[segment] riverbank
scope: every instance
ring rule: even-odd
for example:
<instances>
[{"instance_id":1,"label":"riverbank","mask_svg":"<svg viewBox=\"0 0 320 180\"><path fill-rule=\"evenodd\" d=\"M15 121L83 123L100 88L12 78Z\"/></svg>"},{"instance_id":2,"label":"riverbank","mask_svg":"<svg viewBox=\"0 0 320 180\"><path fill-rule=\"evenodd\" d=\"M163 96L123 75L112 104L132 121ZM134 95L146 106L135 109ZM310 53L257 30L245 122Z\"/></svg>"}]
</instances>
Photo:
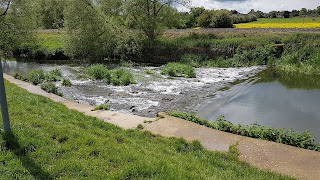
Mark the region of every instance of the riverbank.
<instances>
[{"instance_id":1,"label":"riverbank","mask_svg":"<svg viewBox=\"0 0 320 180\"><path fill-rule=\"evenodd\" d=\"M168 30L154 42L145 41L142 37L138 43L139 49L136 54L124 55L120 57L104 57L94 58L84 55L77 58L81 61L107 63L111 61L113 62L128 61L158 65L162 65L167 63L180 61L184 63L190 63L199 67L245 67L257 65L276 65L285 70L303 73L314 74L319 74L318 46L320 34L320 29L315 28L307 29L296 29L292 28L282 29L272 29L268 28L264 29L243 29L232 28L228 29L206 29ZM33 59L37 62L42 62L45 60L54 60L61 59L67 61L75 59L72 54L65 54L67 34L63 31L41 31L35 33L36 39L35 44L22 47L17 47L13 52L13 56L26 59Z\"/></svg>"},{"instance_id":2,"label":"riverbank","mask_svg":"<svg viewBox=\"0 0 320 180\"><path fill-rule=\"evenodd\" d=\"M143 118L139 118L136 116L132 116L128 119L124 118L128 116L118 116L122 113L110 113L106 111L91 112L92 106L88 106L75 103L55 95L46 93L39 88L30 84L15 79L9 76L5 76L6 79L22 87L33 93L44 95L52 99L57 102L64 104L68 107L98 118L125 128L132 128L139 123L147 130L160 135L172 137L182 137L190 141L197 140L206 148L210 150L228 151L230 145L235 145L239 149L240 157L243 160L261 168L270 170L291 176L304 179L316 179L320 174L318 167L320 166L320 153L297 148L275 143L247 138L222 132L214 130L179 119L171 117L165 115L163 119L152 120L142 122ZM60 105L49 102L42 97L40 102L36 100L37 103L31 103L28 101L35 101L35 95L26 95L24 91L22 92L8 83L7 86L9 85L10 91L8 91L9 101L9 105L14 103L16 99L19 103L23 103L44 108L46 110L34 109L32 116L37 120L38 113L48 113L41 122L33 121L26 126L22 123L29 123L29 118L24 118L23 122L18 119L13 118L13 126L20 127L20 130L14 132L26 135L22 137L22 142L27 143L24 138L31 140L35 137L29 137L30 134L23 132L28 130L23 127L37 128L38 140L32 144L37 147L37 142L44 141L40 136L42 129L53 128L64 125L68 125L71 121L75 125L80 125L75 127L80 134L76 136L72 134L77 131L64 131L60 130L56 137L53 141L62 137L66 136L67 142L60 144L61 148L67 148L65 152L59 154L65 158L64 162L70 161L71 155L77 153L69 150L67 147L73 147L70 140L72 140L78 137L83 141L83 137L78 136L83 133L81 129L85 128L87 123L90 123L90 131L86 130L85 136L98 131L100 135L104 132L113 131L114 136L120 137L117 132L123 132L120 130L111 130L114 128L107 125L103 125L88 117L84 117L80 114L77 114L76 119L69 118L65 121L66 115L71 117L74 112L70 112L66 110ZM200 162L206 167L199 166L195 169L193 166L194 160L188 159L188 165L193 167L187 171L183 171L184 174L180 174L184 163L179 165L180 168L173 171L168 175L173 174L175 178L180 177L198 178L199 173L193 174L193 176L187 176L194 171L199 172L196 169L201 168L201 177L206 178L220 178L216 175L222 175L221 178L230 177L228 178L247 179L271 179L278 179L279 177L269 173L265 175L259 174L258 178L254 172L248 173L248 165L245 169L241 169L241 174L234 174L232 168L233 170L244 167L239 164L235 166L229 163L229 158L223 160L223 164L219 164L219 173L217 173L211 168L215 168L218 161L211 159L216 156L210 152L210 158L206 156L206 153L201 152L201 156L189 152L188 155L196 157L200 161L204 158L205 162ZM133 142L136 146L134 151L130 152L136 154L148 149L148 153L151 150L145 146L141 149L136 147L139 144L143 144L145 138L141 139L139 135L140 141L136 142L129 139L137 137L131 135L128 139L123 133L121 142L123 142L128 148L117 149L117 157L122 157L123 150L130 150L127 143ZM148 142L153 148L153 155L158 152L159 148L165 140L157 136L147 136ZM143 157L140 154L139 157L147 159L148 164L153 163L154 167L152 170L161 177L168 178L167 174L162 174L163 171L159 171L157 168L158 163L148 157ZM85 164L76 161L72 161L66 164L70 167L63 171L68 177L72 177L78 172L74 170L74 174L70 174L68 169L75 166L74 162L78 164L78 166L84 166ZM21 113L23 113L24 117L29 117L31 115L29 110L27 111L15 107L13 114L14 118L17 113L18 117L21 117ZM94 146L98 153L97 154L100 160L105 152L102 143L98 146ZM141 173L146 175L151 171L144 172L145 168L140 168L142 166L134 165L136 161L133 159L133 171L135 167L140 169L140 173L134 174L137 179ZM85 170L83 173L89 173L87 177L109 177L99 173L89 172ZM49 123L43 120L51 119L51 113L54 113L56 117L54 123ZM36 153L40 153L41 149L40 147L39 151L29 152L32 158L37 158ZM161 158L158 155L156 159L161 159L161 162L171 163L170 160ZM43 165L43 167L47 167L48 163L52 168L56 166L50 161ZM114 143L108 142L115 146L113 149L119 146L123 146L122 143ZM84 161L88 164L96 158L90 158ZM97 129L96 123L99 128L108 127L106 130L102 131ZM53 177L59 177L59 172L53 172ZM118 168L116 168L111 172L111 175L116 174ZM21 102L20 98L28 97L31 99L22 101ZM77 119L91 119L88 121L78 121ZM7 170L5 175L11 174L12 170ZM170 157L174 158L176 154L171 152ZM125 175L130 169L123 169ZM127 126L129 122L133 122L131 127ZM95 136L94 142L100 142ZM171 166L166 166L166 173ZM49 112L45 106L50 106L50 110ZM108 151L110 157L114 153ZM177 163L179 159L175 159L175 163L173 165ZM216 162L213 164L207 164L212 162L211 160ZM37 162L43 162L39 158ZM224 167L224 163L228 163L228 165ZM187 160L185 158L179 157L183 160ZM52 147L49 149L58 150ZM63 111L63 113L58 113L58 111ZM128 131L129 135L133 131ZM62 158L58 161L62 163ZM223 171L221 171L221 166L223 166ZM23 104L20 106L26 108ZM107 162L102 161L99 164ZM112 176L115 177L123 177L121 176ZM154 141L157 145L153 145ZM168 157L166 152L165 157ZM15 94L14 98L11 96ZM22 96L19 95L23 92ZM228 173L226 176L225 172ZM88 155L90 150L88 150ZM121 165L122 160L120 160ZM87 169L83 167L82 169ZM209 175L214 174L214 176ZM288 178L282 177L284 179Z\"/></svg>"},{"instance_id":3,"label":"riverbank","mask_svg":"<svg viewBox=\"0 0 320 180\"><path fill-rule=\"evenodd\" d=\"M189 143L181 139L171 138L166 138L146 132L132 129L126 131L112 125L82 114L76 111L68 110L66 106L111 123L127 128L136 128L132 125L139 120L143 125L143 121L149 118L125 115L120 113L102 111L92 112L92 106L81 105L52 94L48 94L37 87L5 75L6 79L34 93L44 95L51 99L31 94L10 83L6 83L12 126L14 135L8 137L1 133L0 170L0 177L4 179L17 178L43 179L72 178L83 178L98 179L102 178L119 179L131 178L154 179L222 179L226 177L234 179L292 179L286 176L282 176L254 168L245 163L239 161L236 157L236 152L231 153L211 152L206 150L196 141ZM59 102L55 104L52 100Z\"/></svg>"}]
</instances>

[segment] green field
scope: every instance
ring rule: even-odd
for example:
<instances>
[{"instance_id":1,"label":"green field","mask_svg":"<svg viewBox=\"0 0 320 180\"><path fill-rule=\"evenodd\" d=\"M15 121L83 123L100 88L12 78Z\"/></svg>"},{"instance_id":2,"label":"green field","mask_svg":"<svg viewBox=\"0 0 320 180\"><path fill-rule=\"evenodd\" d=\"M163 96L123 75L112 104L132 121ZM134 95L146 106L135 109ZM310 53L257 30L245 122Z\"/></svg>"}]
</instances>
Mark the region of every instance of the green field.
<instances>
[{"instance_id":1,"label":"green field","mask_svg":"<svg viewBox=\"0 0 320 180\"><path fill-rule=\"evenodd\" d=\"M40 96L31 94L12 84L6 82L13 135L5 135L1 129L0 140L0 179L127 179L290 179L290 178L265 171L257 169L239 161L237 157L237 152L233 147L231 152L227 153L210 152L205 150L198 142L189 143L181 139L162 137L138 130L123 130L115 126L66 108L62 105ZM4 127L1 119L0 127Z\"/></svg>"},{"instance_id":2,"label":"green field","mask_svg":"<svg viewBox=\"0 0 320 180\"><path fill-rule=\"evenodd\" d=\"M54 51L59 49L63 49L64 45L64 32L60 32L56 31L58 32L37 32L36 34L37 42L37 46L41 49L43 49L49 52L54 52Z\"/></svg>"},{"instance_id":3,"label":"green field","mask_svg":"<svg viewBox=\"0 0 320 180\"><path fill-rule=\"evenodd\" d=\"M298 17L296 18L260 18L256 21L249 23L252 24L258 24L275 23L320 23L320 17L314 18L302 18Z\"/></svg>"}]
</instances>

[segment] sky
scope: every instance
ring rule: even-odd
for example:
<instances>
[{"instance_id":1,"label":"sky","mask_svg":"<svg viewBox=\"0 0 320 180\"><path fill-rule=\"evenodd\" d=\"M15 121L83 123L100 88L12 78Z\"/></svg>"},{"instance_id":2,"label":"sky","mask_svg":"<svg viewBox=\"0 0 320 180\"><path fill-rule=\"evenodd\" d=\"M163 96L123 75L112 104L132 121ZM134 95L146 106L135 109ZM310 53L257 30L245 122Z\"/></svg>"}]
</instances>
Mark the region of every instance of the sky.
<instances>
[{"instance_id":1,"label":"sky","mask_svg":"<svg viewBox=\"0 0 320 180\"><path fill-rule=\"evenodd\" d=\"M300 10L301 8L314 9L318 6L320 6L320 0L192 0L192 7L204 7L207 9L223 9L236 10L242 13L248 13L251 9L258 10L265 12L269 12L275 10L275 11L290 10L290 11L294 9Z\"/></svg>"}]
</instances>

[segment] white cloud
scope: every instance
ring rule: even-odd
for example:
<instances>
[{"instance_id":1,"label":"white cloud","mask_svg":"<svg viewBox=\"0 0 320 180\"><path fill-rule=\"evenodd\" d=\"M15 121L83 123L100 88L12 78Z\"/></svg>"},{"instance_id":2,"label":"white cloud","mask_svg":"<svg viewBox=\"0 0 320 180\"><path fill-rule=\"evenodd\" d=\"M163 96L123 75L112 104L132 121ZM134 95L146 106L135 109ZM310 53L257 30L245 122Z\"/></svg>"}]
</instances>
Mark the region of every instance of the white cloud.
<instances>
[{"instance_id":1,"label":"white cloud","mask_svg":"<svg viewBox=\"0 0 320 180\"><path fill-rule=\"evenodd\" d=\"M300 10L301 8L314 9L318 6L320 6L320 0L193 0L192 2L192 6L195 7L199 7L203 6L207 9L221 9L238 10L239 12L246 13L250 11L251 9L260 10L264 12L269 12L274 10L278 11L285 10L291 10L296 9Z\"/></svg>"}]
</instances>

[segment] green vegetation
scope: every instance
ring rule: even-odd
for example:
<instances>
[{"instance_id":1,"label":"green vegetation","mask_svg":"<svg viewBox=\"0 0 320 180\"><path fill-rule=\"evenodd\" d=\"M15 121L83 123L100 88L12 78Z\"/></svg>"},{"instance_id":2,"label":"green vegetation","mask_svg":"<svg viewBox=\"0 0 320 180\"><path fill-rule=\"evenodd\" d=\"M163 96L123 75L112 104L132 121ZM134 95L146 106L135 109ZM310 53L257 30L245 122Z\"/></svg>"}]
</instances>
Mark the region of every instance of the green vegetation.
<instances>
[{"instance_id":1,"label":"green vegetation","mask_svg":"<svg viewBox=\"0 0 320 180\"><path fill-rule=\"evenodd\" d=\"M41 88L47 92L49 93L53 93L60 96L63 96L63 93L59 91L55 84L52 82L56 82L61 80L62 78L62 74L60 69L54 69L48 72L43 71L45 70L39 69L37 69L32 71L25 77L19 74L18 73L14 74L14 78L24 81L30 82L34 84L35 85L41 84ZM68 83L66 82L62 82L62 85ZM71 86L71 81L70 84Z\"/></svg>"},{"instance_id":2,"label":"green vegetation","mask_svg":"<svg viewBox=\"0 0 320 180\"><path fill-rule=\"evenodd\" d=\"M288 72L302 72L305 74L319 74L320 70L320 45L315 41L303 45L297 44L287 44L284 51L283 55L278 64L280 68L280 69L284 70Z\"/></svg>"},{"instance_id":3,"label":"green vegetation","mask_svg":"<svg viewBox=\"0 0 320 180\"><path fill-rule=\"evenodd\" d=\"M134 79L132 74L127 70L122 68L119 68L111 71L111 76L110 83L113 85L118 86L122 86L120 85L126 86L131 84L135 84L136 83Z\"/></svg>"},{"instance_id":4,"label":"green vegetation","mask_svg":"<svg viewBox=\"0 0 320 180\"><path fill-rule=\"evenodd\" d=\"M260 170L239 161L235 156L228 153L209 152L203 149L199 142L189 143L181 139L161 137L150 133L137 130L124 130L112 125L69 109L44 97L31 94L10 83L6 83L13 134L7 136L1 129L0 140L0 179L57 179L61 178L70 179L76 178L101 179L221 179L227 178L232 179L289 179L291 178ZM0 120L0 127L4 126Z\"/></svg>"},{"instance_id":5,"label":"green vegetation","mask_svg":"<svg viewBox=\"0 0 320 180\"><path fill-rule=\"evenodd\" d=\"M57 94L55 95L63 96L63 93L59 91L55 84L52 82L46 82L42 84L41 85L41 89L42 89L47 92L50 93Z\"/></svg>"},{"instance_id":6,"label":"green vegetation","mask_svg":"<svg viewBox=\"0 0 320 180\"><path fill-rule=\"evenodd\" d=\"M100 64L96 64L88 67L86 69L87 74L92 78L98 80L104 80L107 84L111 84L117 86L121 86L121 85L125 86L136 83L132 74L127 70L122 68L118 68L113 70L109 70L105 65Z\"/></svg>"},{"instance_id":7,"label":"green vegetation","mask_svg":"<svg viewBox=\"0 0 320 180\"><path fill-rule=\"evenodd\" d=\"M37 69L30 72L29 73L27 77L28 78L24 78L20 75L19 74L15 75L16 78L22 80L24 80L23 79L33 83L35 85L41 84L42 83L46 81L47 82L56 82L61 80L62 76L61 70L57 69L54 69L46 73L41 69Z\"/></svg>"},{"instance_id":8,"label":"green vegetation","mask_svg":"<svg viewBox=\"0 0 320 180\"><path fill-rule=\"evenodd\" d=\"M195 78L196 76L195 68L190 65L179 63L169 63L163 68L162 69L162 73L169 76L174 77L178 77Z\"/></svg>"},{"instance_id":9,"label":"green vegetation","mask_svg":"<svg viewBox=\"0 0 320 180\"><path fill-rule=\"evenodd\" d=\"M98 106L93 109L92 111L103 110L110 110L110 105L106 104L102 104Z\"/></svg>"},{"instance_id":10,"label":"green vegetation","mask_svg":"<svg viewBox=\"0 0 320 180\"><path fill-rule=\"evenodd\" d=\"M288 88L300 89L304 89L311 90L320 89L320 74L305 74L280 70L278 69L280 68L268 68L267 70L262 72L258 74L259 80L255 83L263 83L276 81L281 83L283 85Z\"/></svg>"},{"instance_id":11,"label":"green vegetation","mask_svg":"<svg viewBox=\"0 0 320 180\"><path fill-rule=\"evenodd\" d=\"M174 56L181 57L181 62L196 67L239 67L257 65L276 65L282 69L289 71L293 71L302 73L315 74L319 73L319 43L320 33L271 33L255 32L221 32L219 33L194 33L173 37L164 37L157 42L157 46L165 47L161 53L167 52L169 56ZM183 48L183 54L178 54L180 53Z\"/></svg>"},{"instance_id":12,"label":"green vegetation","mask_svg":"<svg viewBox=\"0 0 320 180\"><path fill-rule=\"evenodd\" d=\"M320 145L315 143L315 139L311 133L307 131L303 133L295 132L290 129L278 129L266 126L261 126L256 124L250 125L235 125L225 119L223 116L218 118L215 122L211 122L205 119L198 118L194 114L179 112L171 112L168 114L177 117L211 128L244 136L277 142L302 148L318 151L320 151Z\"/></svg>"},{"instance_id":13,"label":"green vegetation","mask_svg":"<svg viewBox=\"0 0 320 180\"><path fill-rule=\"evenodd\" d=\"M231 12L227 10L213 10L211 11L206 11L199 16L198 19L198 24L200 27L209 28L231 28L233 27L233 23L232 16Z\"/></svg>"},{"instance_id":14,"label":"green vegetation","mask_svg":"<svg viewBox=\"0 0 320 180\"><path fill-rule=\"evenodd\" d=\"M148 75L153 75L154 73L155 72L150 69L146 69L145 73Z\"/></svg>"},{"instance_id":15,"label":"green vegetation","mask_svg":"<svg viewBox=\"0 0 320 180\"><path fill-rule=\"evenodd\" d=\"M32 84L37 85L45 81L46 77L45 72L41 69L36 69L38 70L34 70L29 73L27 79L28 81L34 83Z\"/></svg>"},{"instance_id":16,"label":"green vegetation","mask_svg":"<svg viewBox=\"0 0 320 180\"><path fill-rule=\"evenodd\" d=\"M63 86L69 87L73 85L72 84L71 80L67 79L63 79L62 83L60 84Z\"/></svg>"},{"instance_id":17,"label":"green vegetation","mask_svg":"<svg viewBox=\"0 0 320 180\"><path fill-rule=\"evenodd\" d=\"M55 51L62 50L64 47L64 32L62 31L55 31L51 32L49 31L47 32L41 31L36 34L37 36L37 47L38 45L39 49L43 49L43 50L48 52L49 53L54 53Z\"/></svg>"},{"instance_id":18,"label":"green vegetation","mask_svg":"<svg viewBox=\"0 0 320 180\"><path fill-rule=\"evenodd\" d=\"M60 69L55 68L55 69L52 70L46 73L45 76L46 81L51 82L55 82L60 81L62 77L62 73Z\"/></svg>"},{"instance_id":19,"label":"green vegetation","mask_svg":"<svg viewBox=\"0 0 320 180\"><path fill-rule=\"evenodd\" d=\"M106 78L107 79L111 79L111 75L109 70L105 65L101 64L93 64L95 65L91 65L88 67L86 69L87 74L92 78L97 80L101 80Z\"/></svg>"}]
</instances>

